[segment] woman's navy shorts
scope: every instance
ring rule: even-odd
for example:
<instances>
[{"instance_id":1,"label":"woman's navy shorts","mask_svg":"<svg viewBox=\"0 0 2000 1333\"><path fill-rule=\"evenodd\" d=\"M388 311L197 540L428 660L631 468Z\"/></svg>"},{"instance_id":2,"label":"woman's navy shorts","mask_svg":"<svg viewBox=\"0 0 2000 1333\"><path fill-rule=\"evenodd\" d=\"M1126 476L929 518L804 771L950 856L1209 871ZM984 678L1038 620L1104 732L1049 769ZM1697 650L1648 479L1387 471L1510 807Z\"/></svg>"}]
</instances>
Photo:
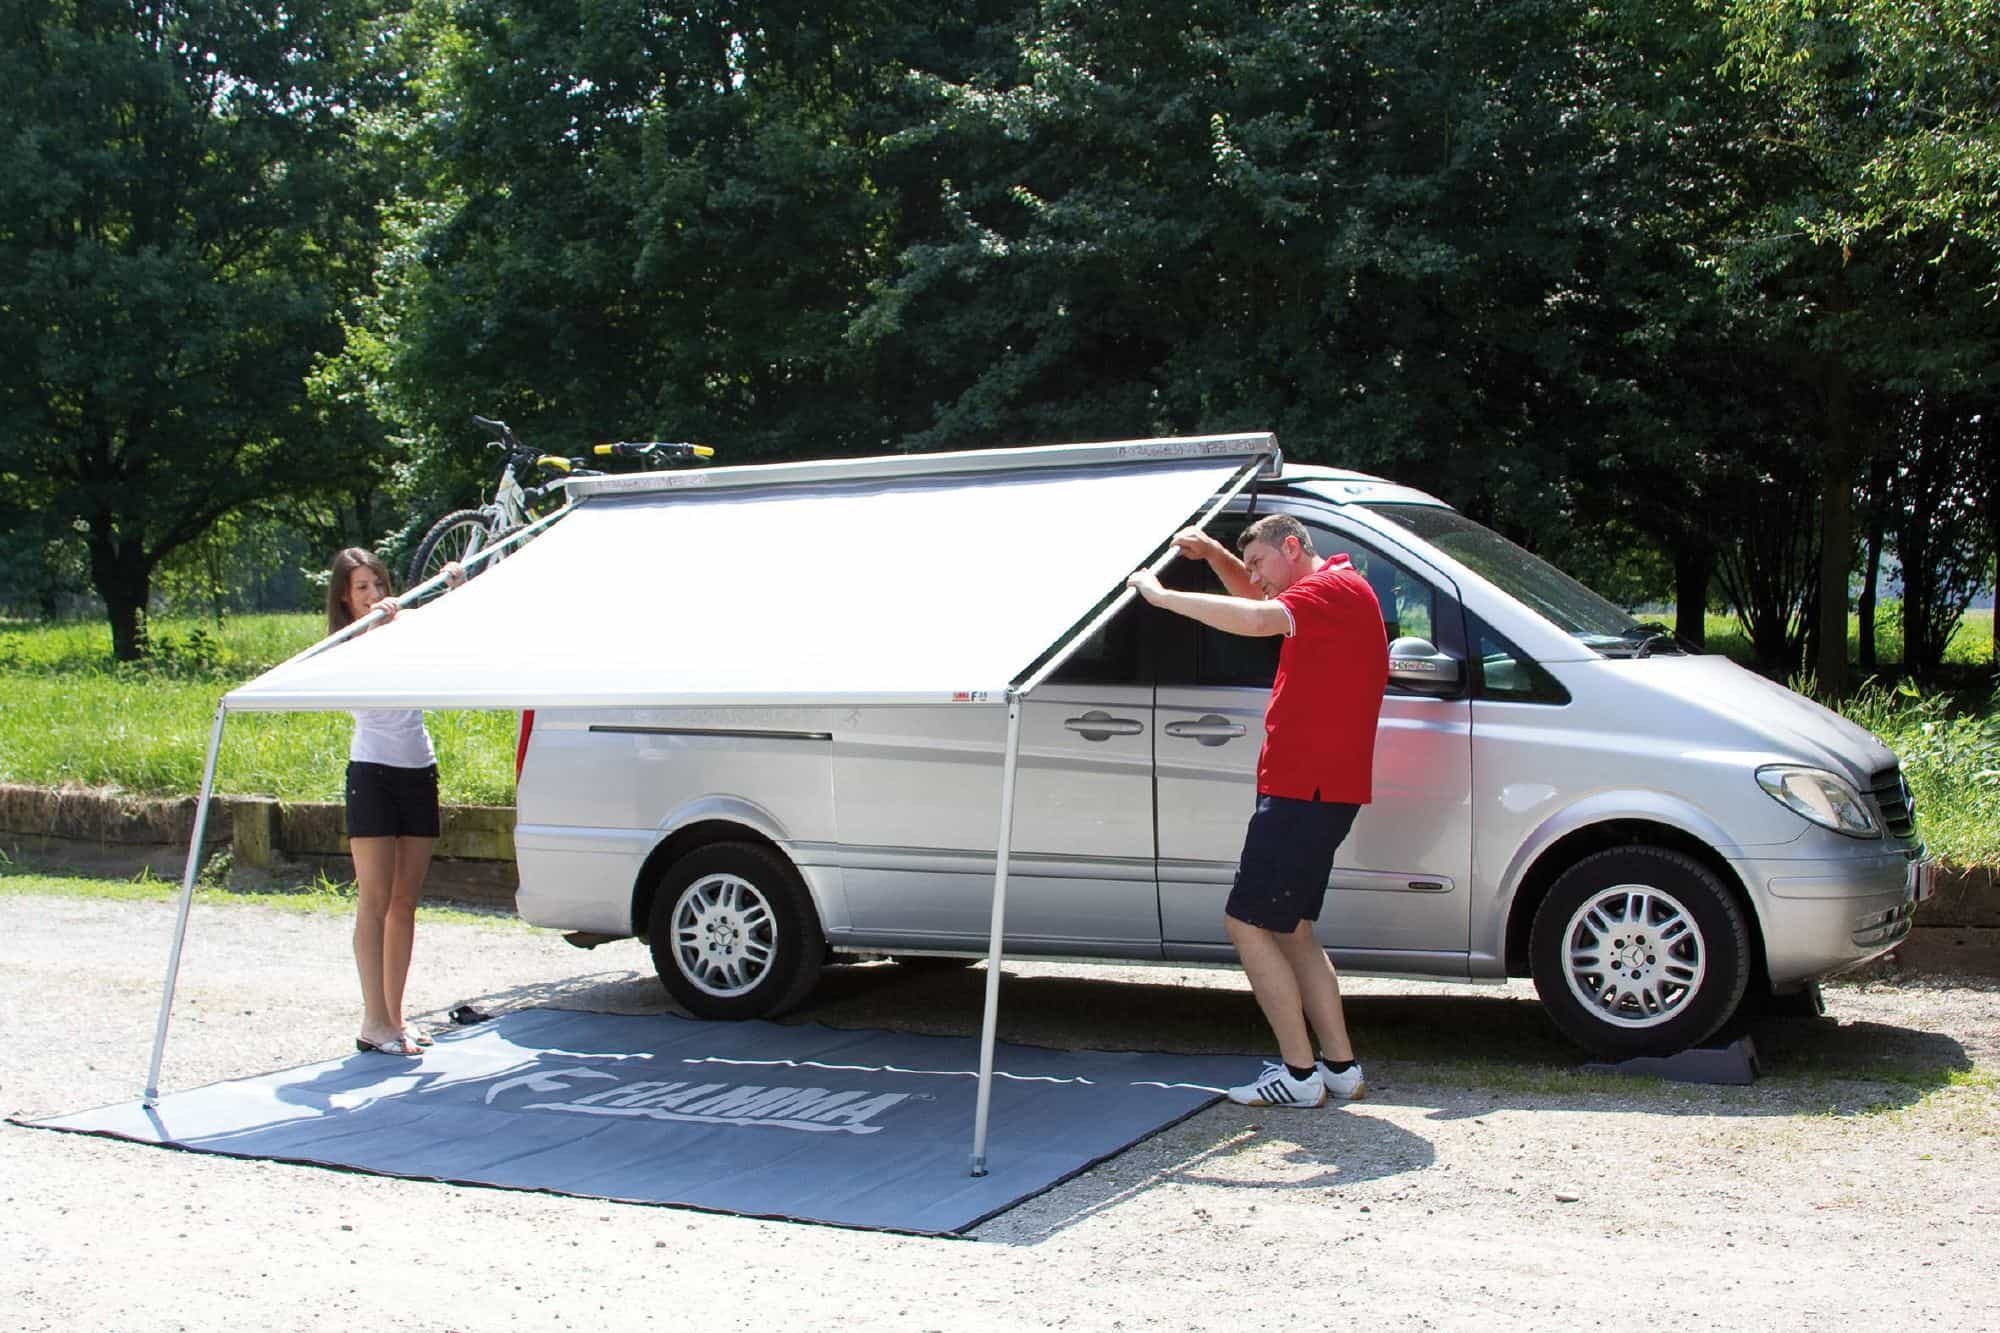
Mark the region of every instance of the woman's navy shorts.
<instances>
[{"instance_id":1,"label":"woman's navy shorts","mask_svg":"<svg viewBox=\"0 0 2000 1333\"><path fill-rule=\"evenodd\" d=\"M1336 850L1352 828L1360 807L1356 804L1310 801L1259 794L1248 827L1238 870L1225 910L1231 918L1282 934L1291 932L1303 921L1316 921L1320 914Z\"/></svg>"},{"instance_id":2,"label":"woman's navy shorts","mask_svg":"<svg viewBox=\"0 0 2000 1333\"><path fill-rule=\"evenodd\" d=\"M437 765L417 769L351 760L346 769L346 820L348 837L437 837L440 831L439 782Z\"/></svg>"}]
</instances>

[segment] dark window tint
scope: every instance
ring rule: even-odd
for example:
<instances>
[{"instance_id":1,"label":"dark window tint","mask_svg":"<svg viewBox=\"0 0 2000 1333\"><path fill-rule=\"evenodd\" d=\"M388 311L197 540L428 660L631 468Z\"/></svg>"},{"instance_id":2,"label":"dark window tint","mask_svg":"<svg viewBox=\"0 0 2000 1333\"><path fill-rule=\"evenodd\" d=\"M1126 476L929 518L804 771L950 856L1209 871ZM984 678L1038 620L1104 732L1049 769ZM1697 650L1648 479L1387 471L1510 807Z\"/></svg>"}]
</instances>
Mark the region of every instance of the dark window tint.
<instances>
[{"instance_id":1,"label":"dark window tint","mask_svg":"<svg viewBox=\"0 0 2000 1333\"><path fill-rule=\"evenodd\" d=\"M1476 674L1476 697L1486 700L1565 705L1571 700L1568 692L1547 671L1508 640L1475 617L1468 616L1474 648L1473 657Z\"/></svg>"},{"instance_id":2,"label":"dark window tint","mask_svg":"<svg viewBox=\"0 0 2000 1333\"><path fill-rule=\"evenodd\" d=\"M1371 510L1400 524L1487 579L1509 595L1593 648L1611 647L1631 652L1630 634L1639 626L1629 614L1561 571L1494 532L1452 510L1434 505L1370 504Z\"/></svg>"},{"instance_id":3,"label":"dark window tint","mask_svg":"<svg viewBox=\"0 0 2000 1333\"><path fill-rule=\"evenodd\" d=\"M1135 598L1105 627L1089 637L1079 648L1049 679L1055 683L1114 685L1150 683L1141 668L1139 649L1141 616L1146 605Z\"/></svg>"}]
</instances>

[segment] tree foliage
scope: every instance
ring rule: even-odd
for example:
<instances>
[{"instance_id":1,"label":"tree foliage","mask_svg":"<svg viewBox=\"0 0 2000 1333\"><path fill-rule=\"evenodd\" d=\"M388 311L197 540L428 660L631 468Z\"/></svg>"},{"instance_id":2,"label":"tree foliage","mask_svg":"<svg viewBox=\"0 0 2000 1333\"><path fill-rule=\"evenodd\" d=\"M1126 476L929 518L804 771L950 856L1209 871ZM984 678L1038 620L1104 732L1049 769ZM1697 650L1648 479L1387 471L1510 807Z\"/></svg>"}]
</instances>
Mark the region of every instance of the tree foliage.
<instances>
[{"instance_id":1,"label":"tree foliage","mask_svg":"<svg viewBox=\"0 0 2000 1333\"><path fill-rule=\"evenodd\" d=\"M1799 122L1821 118L1830 86L1849 88L1854 99L1839 122L1845 138L1854 143L1843 169L1851 188L1848 202L1800 220L1811 235L1851 248L1866 235L1921 239L1940 257L1962 240L1981 241L1987 281L2000 281L2000 75L2000 20L1988 0L1841 0L1713 0L1731 41L1732 60L1750 87L1771 90Z\"/></svg>"},{"instance_id":2,"label":"tree foliage","mask_svg":"<svg viewBox=\"0 0 2000 1333\"><path fill-rule=\"evenodd\" d=\"M339 347L342 304L367 275L372 194L351 150L356 113L379 94L361 62L371 14L358 0L294 8L266 1L19 0L0 22L0 295L0 441L11 506L26 505L77 527L88 550L91 580L110 612L117 656L139 654L152 573L162 558L196 540L227 513L254 502L307 491L356 464L356 441L333 428L305 391L314 362Z\"/></svg>"}]
</instances>

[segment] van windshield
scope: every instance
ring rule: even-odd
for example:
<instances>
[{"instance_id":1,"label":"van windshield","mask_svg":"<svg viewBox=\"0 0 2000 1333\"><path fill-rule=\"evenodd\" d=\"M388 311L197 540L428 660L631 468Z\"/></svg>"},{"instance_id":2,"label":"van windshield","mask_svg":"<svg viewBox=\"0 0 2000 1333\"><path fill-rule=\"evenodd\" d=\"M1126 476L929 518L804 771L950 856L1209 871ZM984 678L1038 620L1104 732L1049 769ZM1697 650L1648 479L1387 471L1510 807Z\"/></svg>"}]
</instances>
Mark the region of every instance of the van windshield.
<instances>
[{"instance_id":1,"label":"van windshield","mask_svg":"<svg viewBox=\"0 0 2000 1333\"><path fill-rule=\"evenodd\" d=\"M1438 506L1400 503L1374 503L1366 508L1391 520L1460 562L1586 645L1609 655L1653 652L1666 645L1655 642L1663 632L1659 627L1641 624L1623 610L1563 572L1495 532L1450 509Z\"/></svg>"}]
</instances>

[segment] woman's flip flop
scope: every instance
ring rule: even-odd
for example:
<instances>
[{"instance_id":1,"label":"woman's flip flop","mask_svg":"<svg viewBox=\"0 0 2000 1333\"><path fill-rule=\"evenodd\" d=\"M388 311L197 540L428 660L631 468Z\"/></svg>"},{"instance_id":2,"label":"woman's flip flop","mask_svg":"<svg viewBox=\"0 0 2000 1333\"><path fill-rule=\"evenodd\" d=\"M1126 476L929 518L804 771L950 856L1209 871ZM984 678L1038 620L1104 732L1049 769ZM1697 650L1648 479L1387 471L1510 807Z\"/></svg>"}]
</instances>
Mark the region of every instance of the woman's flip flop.
<instances>
[{"instance_id":1,"label":"woman's flip flop","mask_svg":"<svg viewBox=\"0 0 2000 1333\"><path fill-rule=\"evenodd\" d=\"M420 1047L406 1036L400 1036L375 1044L357 1036L355 1043L357 1051L367 1053L379 1053L407 1057L415 1057L422 1054Z\"/></svg>"}]
</instances>

